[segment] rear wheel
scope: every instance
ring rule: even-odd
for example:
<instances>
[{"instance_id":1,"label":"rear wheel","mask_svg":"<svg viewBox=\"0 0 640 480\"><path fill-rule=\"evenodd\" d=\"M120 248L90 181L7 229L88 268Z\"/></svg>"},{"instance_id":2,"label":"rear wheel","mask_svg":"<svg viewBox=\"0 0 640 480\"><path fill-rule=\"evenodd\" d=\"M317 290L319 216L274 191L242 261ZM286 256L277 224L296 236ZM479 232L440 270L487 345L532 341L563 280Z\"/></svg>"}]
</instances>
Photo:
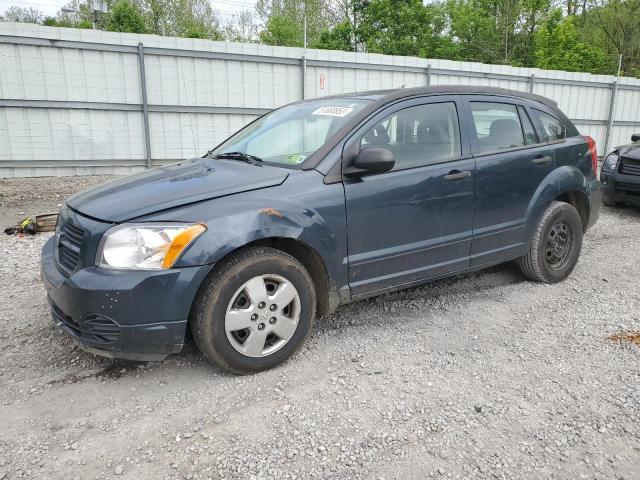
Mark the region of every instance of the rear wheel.
<instances>
[{"instance_id":1,"label":"rear wheel","mask_svg":"<svg viewBox=\"0 0 640 480\"><path fill-rule=\"evenodd\" d=\"M283 362L295 353L308 337L314 320L316 300L314 285L307 271L296 259L281 251L266 247L250 247L239 252L217 267L207 280L197 298L191 322L191 328L195 342L203 354L226 370L236 373L251 373L271 368Z\"/></svg>"},{"instance_id":2,"label":"rear wheel","mask_svg":"<svg viewBox=\"0 0 640 480\"><path fill-rule=\"evenodd\" d=\"M534 280L547 283L555 283L564 280L573 270L578 260L581 251L583 232L581 219L577 211L572 205L562 202L553 202L543 214L534 233L528 253L519 260L519 265L523 273L528 277Z\"/></svg>"}]
</instances>

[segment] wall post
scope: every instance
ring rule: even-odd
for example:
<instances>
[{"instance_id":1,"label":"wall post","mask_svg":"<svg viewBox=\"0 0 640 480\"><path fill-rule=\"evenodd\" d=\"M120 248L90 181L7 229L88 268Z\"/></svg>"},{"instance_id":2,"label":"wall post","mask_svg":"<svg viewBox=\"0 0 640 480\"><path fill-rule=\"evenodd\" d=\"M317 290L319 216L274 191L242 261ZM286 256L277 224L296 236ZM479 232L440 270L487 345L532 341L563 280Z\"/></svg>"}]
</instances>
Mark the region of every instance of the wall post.
<instances>
[{"instance_id":1,"label":"wall post","mask_svg":"<svg viewBox=\"0 0 640 480\"><path fill-rule=\"evenodd\" d=\"M147 169L152 167L151 145L150 140L149 117L147 91L144 58L144 47L141 41L138 45L138 53L140 76L140 83L142 104L145 147L146 165Z\"/></svg>"},{"instance_id":2,"label":"wall post","mask_svg":"<svg viewBox=\"0 0 640 480\"><path fill-rule=\"evenodd\" d=\"M432 74L431 69L431 64L428 64L426 68L426 86L430 86L431 84L431 78Z\"/></svg>"},{"instance_id":3,"label":"wall post","mask_svg":"<svg viewBox=\"0 0 640 480\"><path fill-rule=\"evenodd\" d=\"M531 74L530 78L529 79L529 93L533 93L534 92L535 82L535 74Z\"/></svg>"},{"instance_id":4,"label":"wall post","mask_svg":"<svg viewBox=\"0 0 640 480\"><path fill-rule=\"evenodd\" d=\"M606 132L605 137L604 148L601 155L604 156L606 155L608 151L613 128L614 119L615 111L615 102L617 93L618 85L618 81L613 81L611 85L611 94L607 124Z\"/></svg>"},{"instance_id":5,"label":"wall post","mask_svg":"<svg viewBox=\"0 0 640 480\"><path fill-rule=\"evenodd\" d=\"M306 95L305 89L306 79L307 62L305 54L304 54L301 58L301 77L300 81L301 93L301 99L305 101Z\"/></svg>"}]
</instances>

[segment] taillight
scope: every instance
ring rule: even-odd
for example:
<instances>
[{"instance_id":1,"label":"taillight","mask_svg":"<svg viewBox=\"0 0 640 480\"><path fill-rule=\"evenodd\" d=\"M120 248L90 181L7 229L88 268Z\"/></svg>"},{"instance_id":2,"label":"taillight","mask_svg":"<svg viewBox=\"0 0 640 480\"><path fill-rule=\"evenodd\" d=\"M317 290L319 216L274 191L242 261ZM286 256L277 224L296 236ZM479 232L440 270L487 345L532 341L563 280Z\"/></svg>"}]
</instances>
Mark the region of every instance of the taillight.
<instances>
[{"instance_id":1,"label":"taillight","mask_svg":"<svg viewBox=\"0 0 640 480\"><path fill-rule=\"evenodd\" d=\"M595 140L591 137L590 136L586 136L584 137L587 143L589 151L591 155L592 159L592 165L593 171L595 176L597 176L597 151L596 144Z\"/></svg>"}]
</instances>

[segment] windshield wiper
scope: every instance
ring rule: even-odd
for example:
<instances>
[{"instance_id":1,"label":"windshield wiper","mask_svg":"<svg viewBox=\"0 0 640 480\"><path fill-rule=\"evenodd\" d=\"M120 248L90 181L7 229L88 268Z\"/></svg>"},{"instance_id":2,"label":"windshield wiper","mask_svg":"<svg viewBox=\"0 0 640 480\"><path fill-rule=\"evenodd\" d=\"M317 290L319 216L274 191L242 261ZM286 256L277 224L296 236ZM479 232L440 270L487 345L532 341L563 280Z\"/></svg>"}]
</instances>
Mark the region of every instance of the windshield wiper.
<instances>
[{"instance_id":1,"label":"windshield wiper","mask_svg":"<svg viewBox=\"0 0 640 480\"><path fill-rule=\"evenodd\" d=\"M214 156L213 158L218 159L227 159L244 161L251 164L255 165L259 165L264 161L259 157L241 152L224 152L226 153L221 153Z\"/></svg>"}]
</instances>

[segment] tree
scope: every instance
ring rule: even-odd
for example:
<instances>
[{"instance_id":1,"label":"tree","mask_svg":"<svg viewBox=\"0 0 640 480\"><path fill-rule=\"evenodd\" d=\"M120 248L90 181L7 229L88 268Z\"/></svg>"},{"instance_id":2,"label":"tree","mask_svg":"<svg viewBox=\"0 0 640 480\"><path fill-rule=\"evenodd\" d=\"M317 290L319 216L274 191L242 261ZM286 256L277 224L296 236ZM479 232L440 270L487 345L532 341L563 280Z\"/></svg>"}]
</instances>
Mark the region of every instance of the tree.
<instances>
[{"instance_id":1,"label":"tree","mask_svg":"<svg viewBox=\"0 0 640 480\"><path fill-rule=\"evenodd\" d=\"M13 6L7 9L3 15L0 15L0 21L12 22L29 23L33 23L37 24L42 22L43 16L41 12L33 8L24 8Z\"/></svg>"},{"instance_id":2,"label":"tree","mask_svg":"<svg viewBox=\"0 0 640 480\"><path fill-rule=\"evenodd\" d=\"M580 31L581 38L587 43L602 46L609 56L611 74L617 70L618 58L622 53L623 67L624 73L637 75L640 70L640 0L595 0L584 16Z\"/></svg>"},{"instance_id":3,"label":"tree","mask_svg":"<svg viewBox=\"0 0 640 480\"><path fill-rule=\"evenodd\" d=\"M351 51L355 49L354 42L354 30L351 22L347 20L343 20L332 28L320 32L319 38L312 44L312 48L334 50Z\"/></svg>"},{"instance_id":4,"label":"tree","mask_svg":"<svg viewBox=\"0 0 640 480\"><path fill-rule=\"evenodd\" d=\"M540 68L570 71L585 71L593 73L606 73L610 66L608 61L606 52L599 46L588 44L580 41L578 32L575 26L575 21L573 16L562 18L562 11L557 9L536 33L535 47L535 54L536 66Z\"/></svg>"},{"instance_id":5,"label":"tree","mask_svg":"<svg viewBox=\"0 0 640 480\"><path fill-rule=\"evenodd\" d=\"M252 42L257 40L258 36L258 28L255 16L253 12L249 10L242 10L240 13L232 15L231 19L227 22L223 28L223 35L226 40L236 42Z\"/></svg>"},{"instance_id":6,"label":"tree","mask_svg":"<svg viewBox=\"0 0 640 480\"><path fill-rule=\"evenodd\" d=\"M141 33L146 33L145 22L138 8L128 0L118 0L111 10L106 26L106 30L118 32Z\"/></svg>"},{"instance_id":7,"label":"tree","mask_svg":"<svg viewBox=\"0 0 640 480\"><path fill-rule=\"evenodd\" d=\"M166 34L168 35L191 38L198 38L216 40L222 39L221 31L218 18L208 0L168 0L166 3Z\"/></svg>"},{"instance_id":8,"label":"tree","mask_svg":"<svg viewBox=\"0 0 640 480\"><path fill-rule=\"evenodd\" d=\"M257 0L256 9L258 19L264 23L264 33L259 34L261 41L269 44L291 46L302 46L304 42L304 26L306 17L308 46L314 44L322 32L330 28L339 21L334 7L333 0ZM279 38L285 43L277 43Z\"/></svg>"},{"instance_id":9,"label":"tree","mask_svg":"<svg viewBox=\"0 0 640 480\"><path fill-rule=\"evenodd\" d=\"M145 21L146 30L150 33L158 35L165 35L167 31L167 22L169 2L166 0L139 0L139 7Z\"/></svg>"},{"instance_id":10,"label":"tree","mask_svg":"<svg viewBox=\"0 0 640 480\"><path fill-rule=\"evenodd\" d=\"M56 19L46 19L51 26L55 26L71 28L91 29L93 26L94 16L92 9L91 0L70 0L56 15ZM103 22L98 22L99 27Z\"/></svg>"},{"instance_id":11,"label":"tree","mask_svg":"<svg viewBox=\"0 0 640 480\"><path fill-rule=\"evenodd\" d=\"M267 21L265 27L259 34L260 41L268 45L274 45L296 47L302 47L304 42L304 34L298 23L293 18L282 15L271 15Z\"/></svg>"},{"instance_id":12,"label":"tree","mask_svg":"<svg viewBox=\"0 0 640 480\"><path fill-rule=\"evenodd\" d=\"M551 0L448 0L445 6L446 16L449 20L449 33L457 43L457 48L452 59L479 61L487 63L501 63L522 66L534 66L534 35L539 26L547 17Z\"/></svg>"},{"instance_id":13,"label":"tree","mask_svg":"<svg viewBox=\"0 0 640 480\"><path fill-rule=\"evenodd\" d=\"M362 18L357 28L357 37L365 44L367 51L377 53L426 57L441 57L441 51L450 47L450 41L444 34L447 22L442 10L439 5L423 5L422 0L372 0L363 7Z\"/></svg>"}]
</instances>

